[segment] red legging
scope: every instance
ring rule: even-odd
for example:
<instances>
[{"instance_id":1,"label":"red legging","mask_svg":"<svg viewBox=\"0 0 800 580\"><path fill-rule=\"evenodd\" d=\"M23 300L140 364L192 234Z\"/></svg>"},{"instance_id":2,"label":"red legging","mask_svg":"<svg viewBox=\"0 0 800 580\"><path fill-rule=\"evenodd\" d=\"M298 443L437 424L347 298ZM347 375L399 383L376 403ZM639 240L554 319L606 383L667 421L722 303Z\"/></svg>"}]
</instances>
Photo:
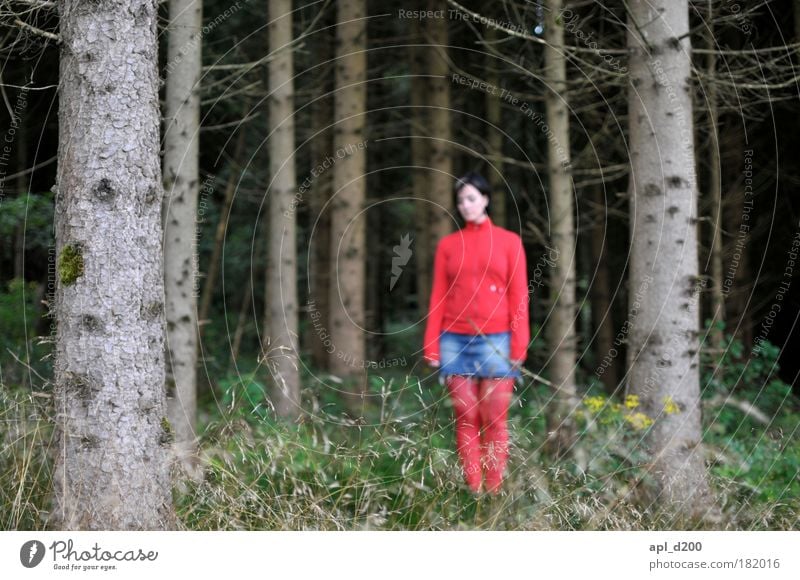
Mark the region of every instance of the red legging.
<instances>
[{"instance_id":1,"label":"red legging","mask_svg":"<svg viewBox=\"0 0 800 580\"><path fill-rule=\"evenodd\" d=\"M476 493L480 491L482 480L482 463L485 470L486 489L492 493L499 493L508 456L508 445L507 414L513 392L514 378L501 379L491 378L474 379L459 375L451 375L447 381L454 407L456 422L455 430L457 447L467 483L471 490ZM479 434L483 427L482 439Z\"/></svg>"}]
</instances>

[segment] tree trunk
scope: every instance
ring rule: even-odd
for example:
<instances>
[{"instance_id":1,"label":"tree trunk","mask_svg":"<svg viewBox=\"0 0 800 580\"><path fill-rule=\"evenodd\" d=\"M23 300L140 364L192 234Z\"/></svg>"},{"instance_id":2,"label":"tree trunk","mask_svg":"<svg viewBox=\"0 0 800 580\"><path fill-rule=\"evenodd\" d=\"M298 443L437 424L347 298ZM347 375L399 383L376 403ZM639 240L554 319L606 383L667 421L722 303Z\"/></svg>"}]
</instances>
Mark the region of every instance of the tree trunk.
<instances>
[{"instance_id":1,"label":"tree trunk","mask_svg":"<svg viewBox=\"0 0 800 580\"><path fill-rule=\"evenodd\" d=\"M426 108L428 101L428 84L426 74L426 58L430 49L423 46L412 46L410 51L411 61L411 76L410 96L412 108L409 116L410 120L412 179L412 195L415 200L414 212L415 216L415 238L413 244L416 267L416 288L419 319L424 320L427 315L431 291L433 262L432 263L433 247L431 241L431 226L430 217L433 206L430 194L429 171L430 154L428 128L428 112ZM421 22L415 18L412 22L413 42L420 45L426 43ZM415 6L424 7L424 0L418 0Z\"/></svg>"},{"instance_id":2,"label":"tree trunk","mask_svg":"<svg viewBox=\"0 0 800 580\"><path fill-rule=\"evenodd\" d=\"M610 241L607 233L608 213L604 210L607 206L602 185L592 186L592 196L598 215L591 230L590 244L594 269L591 286L593 329L596 334L595 349L596 368L600 370L600 378L609 394L614 393L618 385L621 344L615 346L614 339L613 309L607 252Z\"/></svg>"},{"instance_id":3,"label":"tree trunk","mask_svg":"<svg viewBox=\"0 0 800 580\"><path fill-rule=\"evenodd\" d=\"M195 453L195 428L197 388L197 227L197 212L199 181L199 138L200 102L198 93L201 70L201 47L200 32L202 25L202 0L170 0L170 16L167 69L166 74L164 177L164 257L167 333L167 389L169 416L175 434L174 449L177 459L188 474L197 477Z\"/></svg>"},{"instance_id":4,"label":"tree trunk","mask_svg":"<svg viewBox=\"0 0 800 580\"><path fill-rule=\"evenodd\" d=\"M334 119L333 114L332 70L326 67L320 71L320 97L313 101L311 113L312 119L311 166L309 170L310 189L311 237L312 250L309 259L309 269L310 287L307 308L309 320L308 325L308 337L313 365L318 369L329 370L328 349L325 341L330 328L330 308L329 304L330 290L331 246L331 208L329 204L332 193L332 170L327 170L317 173L316 168L333 154ZM314 35L312 42L315 53L315 62L323 62L330 58L334 46L328 30L323 30Z\"/></svg>"},{"instance_id":5,"label":"tree trunk","mask_svg":"<svg viewBox=\"0 0 800 580\"><path fill-rule=\"evenodd\" d=\"M698 277L697 232L697 201L690 78L690 49L687 0L634 1L630 3L628 38L630 72L629 107L631 166L630 197L632 226L630 282L631 309L638 312L629 334L630 392L639 396L642 411L655 421L649 434L652 472L657 486L654 500L678 517L702 517L711 500L701 448L701 409L698 360L698 293L702 285Z\"/></svg>"},{"instance_id":6,"label":"tree trunk","mask_svg":"<svg viewBox=\"0 0 800 580\"><path fill-rule=\"evenodd\" d=\"M336 160L333 167L334 192L331 221L331 247L336 249L331 261L332 274L330 281L331 333L333 350L330 354L330 367L333 374L353 382L357 379L360 385L356 393L351 393L347 402L351 410L358 413L357 408L366 389L362 367L365 354L364 334L365 230L366 216L361 213L365 198L366 151L364 141L366 98L366 6L365 0L342 0L338 7L336 85L334 105L334 115L337 122L334 138Z\"/></svg>"},{"instance_id":7,"label":"tree trunk","mask_svg":"<svg viewBox=\"0 0 800 580\"><path fill-rule=\"evenodd\" d=\"M502 103L500 97L487 90L485 95L486 117L486 124L488 151L493 168L488 170L488 178L492 189L491 208L492 222L502 227L507 227L506 193L507 187L504 177L502 157L504 136L501 132L504 128L502 121ZM499 87L501 81L497 68L499 61L491 53L487 52L485 61L487 70L487 83L493 87ZM486 43L494 43L497 38L497 30L493 27L488 27L486 34ZM491 160L491 155L497 158Z\"/></svg>"},{"instance_id":8,"label":"tree trunk","mask_svg":"<svg viewBox=\"0 0 800 580\"><path fill-rule=\"evenodd\" d=\"M275 57L269 64L269 121L272 133L269 139L271 184L269 193L270 237L268 260L268 277L271 288L269 302L271 327L267 329L271 340L266 363L274 381L272 401L278 416L295 420L301 415L300 396L297 284L296 211L293 204L296 191L294 110L292 6L291 0L269 0L269 52Z\"/></svg>"},{"instance_id":9,"label":"tree trunk","mask_svg":"<svg viewBox=\"0 0 800 580\"><path fill-rule=\"evenodd\" d=\"M449 68L447 52L449 18L433 18L427 20L428 42L431 46L428 53L429 95L429 123L430 129L429 152L429 182L431 203L429 207L430 221L430 249L435 248L441 238L449 234L453 229L456 208L453 207L452 192L454 180L451 155L450 94L451 80L448 76ZM429 0L428 10L448 10L448 6L444 0Z\"/></svg>"},{"instance_id":10,"label":"tree trunk","mask_svg":"<svg viewBox=\"0 0 800 580\"><path fill-rule=\"evenodd\" d=\"M549 0L546 5L548 21L545 25L545 74L549 89L545 96L547 128L542 128L547 133L551 243L558 257L551 271L552 308L547 334L552 354L549 368L551 381L556 389L555 400L548 413L548 446L553 454L560 455L570 450L575 440L575 426L572 411L577 404L575 379L576 353L576 285L575 273L576 251L574 216L574 192L571 173L569 127L566 86L566 63L564 55L564 28L556 22L562 11L562 0Z\"/></svg>"},{"instance_id":11,"label":"tree trunk","mask_svg":"<svg viewBox=\"0 0 800 580\"><path fill-rule=\"evenodd\" d=\"M719 141L719 118L717 102L716 67L716 44L714 40L714 17L712 0L708 1L708 18L709 52L706 59L706 67L709 80L706 92L708 101L709 143L709 198L711 205L711 235L710 252L712 285L711 292L711 307L710 318L713 324L726 322L723 288L724 275L723 264L722 212L720 148ZM710 334L711 346L716 349L722 348L723 331L714 327Z\"/></svg>"},{"instance_id":12,"label":"tree trunk","mask_svg":"<svg viewBox=\"0 0 800 580\"><path fill-rule=\"evenodd\" d=\"M126 0L89 6L74 0L63 0L59 5L61 40L59 130L56 212L57 258L55 400L60 439L54 475L54 505L52 527L59 529L123 530L164 529L174 527L169 466L171 427L166 417L164 342L164 288L162 254L160 145L157 56L157 1Z\"/></svg>"}]
</instances>

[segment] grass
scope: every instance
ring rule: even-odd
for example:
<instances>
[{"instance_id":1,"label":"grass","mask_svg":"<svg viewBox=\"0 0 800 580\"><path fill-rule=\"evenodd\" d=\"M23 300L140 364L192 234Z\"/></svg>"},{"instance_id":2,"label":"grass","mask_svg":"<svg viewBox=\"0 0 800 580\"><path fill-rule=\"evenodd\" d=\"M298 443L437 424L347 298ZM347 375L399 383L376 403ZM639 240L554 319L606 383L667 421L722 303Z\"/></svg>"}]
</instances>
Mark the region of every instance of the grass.
<instances>
[{"instance_id":1,"label":"grass","mask_svg":"<svg viewBox=\"0 0 800 580\"><path fill-rule=\"evenodd\" d=\"M203 408L199 452L205 467L203 479L175 487L174 496L181 529L194 530L641 530L685 528L741 530L797 530L800 496L797 492L800 446L796 438L774 438L740 427L746 420L739 418L737 430L706 427L708 477L717 496L721 516L714 522L680 523L641 493L647 477L641 430L623 416L632 409L629 400L601 405L587 397L575 453L560 461L547 456L542 449L546 428L542 413L548 394L529 384L516 391L510 415L512 450L502 496L472 496L463 483L453 440L451 406L439 384L422 386L417 377L377 375L372 381L373 401L362 419L351 419L336 402L335 392L306 380L304 408L311 409L300 424L290 425L271 419L261 386L251 377L228 381L223 398ZM43 530L49 506L53 454L56 448L50 394L3 386L0 390L0 513L3 529ZM796 412L775 415L769 433L793 423ZM711 422L719 419L712 413L706 413Z\"/></svg>"}]
</instances>

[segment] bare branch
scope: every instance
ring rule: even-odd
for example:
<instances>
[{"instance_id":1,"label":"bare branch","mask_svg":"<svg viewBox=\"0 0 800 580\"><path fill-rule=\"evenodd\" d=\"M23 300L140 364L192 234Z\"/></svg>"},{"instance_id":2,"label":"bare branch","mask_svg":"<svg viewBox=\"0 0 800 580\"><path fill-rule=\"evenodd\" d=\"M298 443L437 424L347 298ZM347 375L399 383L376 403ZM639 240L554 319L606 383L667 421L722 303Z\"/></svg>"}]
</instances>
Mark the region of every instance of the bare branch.
<instances>
[{"instance_id":1,"label":"bare branch","mask_svg":"<svg viewBox=\"0 0 800 580\"><path fill-rule=\"evenodd\" d=\"M15 19L15 24L24 30L35 35L43 37L56 42L56 43L60 43L60 37L56 34L51 33L40 29L30 25L18 19Z\"/></svg>"}]
</instances>

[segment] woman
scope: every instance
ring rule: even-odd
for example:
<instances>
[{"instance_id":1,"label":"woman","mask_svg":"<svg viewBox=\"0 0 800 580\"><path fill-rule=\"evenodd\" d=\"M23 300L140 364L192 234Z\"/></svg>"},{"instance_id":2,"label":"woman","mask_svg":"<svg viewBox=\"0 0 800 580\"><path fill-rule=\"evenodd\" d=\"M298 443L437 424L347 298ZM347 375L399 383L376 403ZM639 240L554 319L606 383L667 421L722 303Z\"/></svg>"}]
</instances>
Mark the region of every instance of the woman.
<instances>
[{"instance_id":1,"label":"woman","mask_svg":"<svg viewBox=\"0 0 800 580\"><path fill-rule=\"evenodd\" d=\"M463 228L441 239L436 249L432 289L424 341L424 358L433 366L439 368L451 394L455 413L457 446L467 485L475 493L480 493L485 474L485 489L493 494L499 493L508 456L507 416L515 378L520 376L519 368L525 360L529 339L529 322L526 259L520 236L493 224L489 216L490 186L482 176L472 172L457 180L454 189L455 204L466 224Z\"/></svg>"}]
</instances>

